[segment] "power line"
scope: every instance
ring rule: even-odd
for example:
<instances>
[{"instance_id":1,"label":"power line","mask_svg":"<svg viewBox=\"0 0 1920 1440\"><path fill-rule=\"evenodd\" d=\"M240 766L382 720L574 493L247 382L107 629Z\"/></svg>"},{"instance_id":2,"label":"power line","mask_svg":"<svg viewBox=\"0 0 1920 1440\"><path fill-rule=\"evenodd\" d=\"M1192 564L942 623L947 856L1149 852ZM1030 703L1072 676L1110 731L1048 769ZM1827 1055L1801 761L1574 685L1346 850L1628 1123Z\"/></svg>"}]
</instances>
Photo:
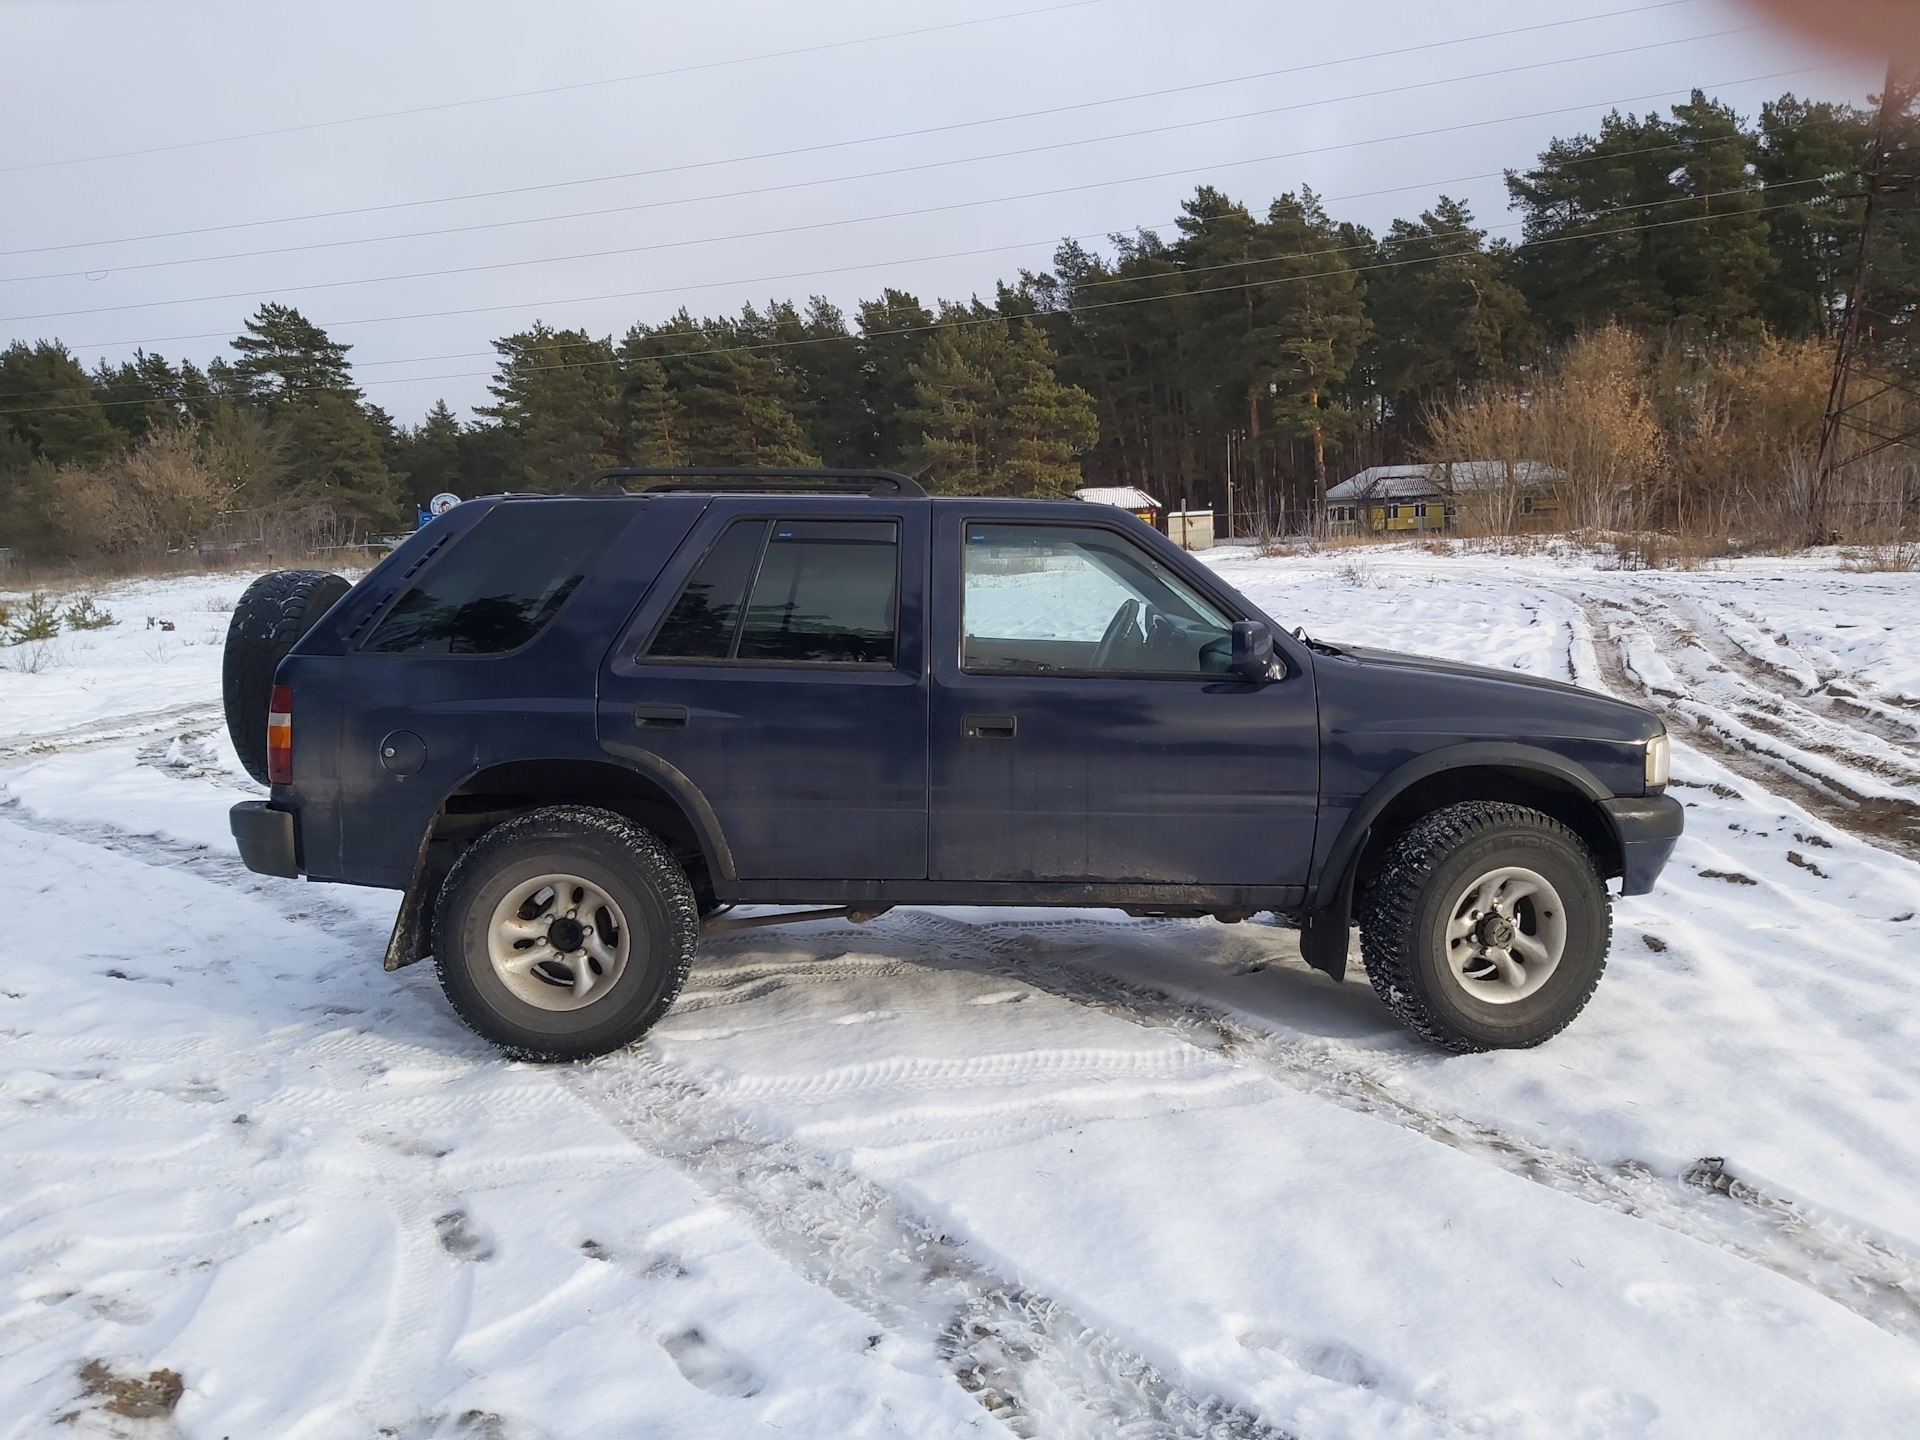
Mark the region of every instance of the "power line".
<instances>
[{"instance_id":1,"label":"power line","mask_svg":"<svg viewBox=\"0 0 1920 1440\"><path fill-rule=\"evenodd\" d=\"M717 281L687 282L647 290L625 291L380 316L326 322L324 329L335 330L367 325L527 310L647 297L656 294L762 284L858 272L1060 244L1064 240L1078 241L1103 238L1124 231L1154 230L1177 223L1176 219L1107 227L1068 237L1055 236L930 255L896 257L882 261ZM1327 204L1496 178L1508 173L1505 169L1321 197ZM75 350L96 350L228 337L230 329L108 341L75 342ZM1689 142L1679 142L1551 162L1557 166L1609 162L1646 154L1692 150ZM361 367L415 362L410 360L356 361ZM1707 142L1708 146L1738 143L1738 137L1729 136ZM487 352L460 352L470 356Z\"/></svg>"},{"instance_id":2,"label":"power line","mask_svg":"<svg viewBox=\"0 0 1920 1440\"><path fill-rule=\"evenodd\" d=\"M1724 31L1506 67L1465 75L1410 83L1363 92L1109 134L859 173L690 197L648 201L558 215L485 222L391 235L309 243L242 252L120 265L101 271L87 270L0 277L0 283L28 283L126 273L456 235L625 214L917 173L1165 134L1455 84L1687 44L1749 32L1761 27L1744 26ZM771 232L754 232L751 239Z\"/></svg>"},{"instance_id":3,"label":"power line","mask_svg":"<svg viewBox=\"0 0 1920 1440\"><path fill-rule=\"evenodd\" d=\"M1035 312L1032 316L993 312L983 316L936 320L932 324L827 336L788 339L678 351L651 358L678 360L715 355L796 349L815 345L863 341L1055 315L1074 316L1142 304L1186 300L1244 289L1248 281L1195 289L1187 289ZM1515 251L1727 220L1730 215L1709 213L1670 220L1523 240L1514 246ZM1268 286L1324 279L1340 274L1362 275L1461 258L1457 252L1345 267L1345 271L1317 271L1252 282ZM65 405L17 407L0 411L0 417L90 408L101 403L129 404L135 401L102 402L96 400ZM411 384L486 377L489 372L472 371L374 381L370 384ZM1347 246L1270 257L1269 264L1314 259L1357 247ZM1172 271L1160 276L1124 276L1092 284L1141 284L1205 271ZM527 373L570 368L563 364L528 366ZM1238 261L1210 269L1239 269L1258 262ZM1697 201L1714 196L1677 197ZM1491 228L1515 228L1512 224Z\"/></svg>"},{"instance_id":4,"label":"power line","mask_svg":"<svg viewBox=\"0 0 1920 1440\"><path fill-rule=\"evenodd\" d=\"M20 172L132 158L379 121L645 81L779 59L786 59L1024 18L1100 4L1106 0L1068 0L1064 3L876 35L603 79L360 115L117 152L0 167L0 174Z\"/></svg>"},{"instance_id":5,"label":"power line","mask_svg":"<svg viewBox=\"0 0 1920 1440\"><path fill-rule=\"evenodd\" d=\"M719 281L683 283L649 289L553 300L523 302L330 323L324 328L332 330L355 325L540 308L556 305L639 298L698 290L774 283L926 263L1101 238L1115 233L1113 226L1068 237L1050 237L929 255L898 257L884 261L749 277L735 277ZM1418 182L1376 190L1321 197L1323 201L1334 202L1419 189L1428 189L1480 179L1495 178L1505 172L1497 171ZM228 331L224 330L148 338L136 341L88 342L74 346L79 350L139 346L185 340L227 338ZM415 357L355 361L357 370L373 367L411 364L487 356L488 350ZM1694 202L1756 192L1733 190L1702 196L1676 196L1598 211L1590 219L1655 205ZM1692 149L1686 142L1612 152L1559 163L1595 163L1655 153ZM1454 230L1429 232L1427 239L1446 239L1472 233L1471 226ZM1134 225L1135 231L1153 231L1177 223L1176 219ZM1785 182L1767 188L1774 191L1825 182L1820 180ZM1300 257L1290 255L1265 261L1235 262L1228 266L1203 268L1217 269ZM1343 253L1358 246L1306 253L1312 255ZM1726 137L1706 142L1710 145L1737 143L1737 137ZM1138 277L1117 277L1114 281L1093 283L1137 283ZM1510 223L1490 225L1490 229L1515 229ZM1205 270L1186 269L1179 273L1188 276ZM50 390L23 394L53 394L59 391ZM372 384L407 382L373 380ZM1768 191L1757 192L1763 202Z\"/></svg>"},{"instance_id":6,"label":"power line","mask_svg":"<svg viewBox=\"0 0 1920 1440\"><path fill-rule=\"evenodd\" d=\"M914 138L1189 93L1488 40L1692 4L1699 0L1661 0L1654 4L1381 51L1098 100L860 138L630 172L457 195L398 202L102 240L70 242L0 252L0 258L182 237L487 199L658 176Z\"/></svg>"},{"instance_id":7,"label":"power line","mask_svg":"<svg viewBox=\"0 0 1920 1440\"><path fill-rule=\"evenodd\" d=\"M850 224L874 223L1074 193L1266 163L1308 155L1421 138L1596 108L1595 104L1618 106L1690 92L1675 90L1547 110L1330 145L1069 186L1051 187L1013 195L884 213L880 215L816 222L808 225L780 227L733 236L620 247L596 251L289 286L269 287L282 294L297 294L375 284L392 283L623 256L724 240L796 234ZM250 298L258 294L261 286L248 291L0 317L0 325ZM1708 88L1718 90L1832 68L1823 64L1714 84ZM771 193L793 187L781 186L740 193L746 195Z\"/></svg>"}]
</instances>

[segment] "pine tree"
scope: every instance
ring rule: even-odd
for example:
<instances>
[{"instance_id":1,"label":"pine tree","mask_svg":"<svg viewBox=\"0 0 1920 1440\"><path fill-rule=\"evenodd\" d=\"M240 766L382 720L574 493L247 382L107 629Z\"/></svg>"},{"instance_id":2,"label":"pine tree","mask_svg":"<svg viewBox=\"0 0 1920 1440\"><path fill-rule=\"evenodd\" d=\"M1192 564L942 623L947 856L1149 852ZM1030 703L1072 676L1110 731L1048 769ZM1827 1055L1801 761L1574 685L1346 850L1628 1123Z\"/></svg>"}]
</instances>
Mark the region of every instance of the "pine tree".
<instances>
[{"instance_id":1,"label":"pine tree","mask_svg":"<svg viewBox=\"0 0 1920 1440\"><path fill-rule=\"evenodd\" d=\"M1077 387L1061 384L1052 371L1053 353L1043 334L1030 320L1000 317L977 303L973 307L943 306L942 324L911 368L918 405L913 413L922 431L914 472L936 489L950 493L1064 496L1082 484L1076 456L1098 441L1097 419L1091 397Z\"/></svg>"},{"instance_id":2,"label":"pine tree","mask_svg":"<svg viewBox=\"0 0 1920 1440\"><path fill-rule=\"evenodd\" d=\"M22 440L33 458L55 464L92 464L111 457L123 447L125 435L110 423L94 392L90 376L59 341L42 341L30 346L18 340L0 352L0 427Z\"/></svg>"},{"instance_id":3,"label":"pine tree","mask_svg":"<svg viewBox=\"0 0 1920 1440\"><path fill-rule=\"evenodd\" d=\"M871 433L866 445L871 464L899 470L908 466L919 442L920 431L912 417L916 408L915 383L910 368L934 329L935 317L914 295L887 287L878 299L861 302L857 312L857 349L860 395Z\"/></svg>"},{"instance_id":4,"label":"pine tree","mask_svg":"<svg viewBox=\"0 0 1920 1440\"><path fill-rule=\"evenodd\" d=\"M351 347L335 341L291 307L266 302L244 323L243 334L231 341L229 346L241 358L229 368L237 392L248 400L273 406L295 404L320 391L346 395L358 402L361 392L353 385L347 356Z\"/></svg>"},{"instance_id":5,"label":"pine tree","mask_svg":"<svg viewBox=\"0 0 1920 1440\"><path fill-rule=\"evenodd\" d=\"M1611 113L1596 136L1553 141L1530 172L1507 175L1513 204L1523 212L1523 241L1514 278L1552 339L1560 340L1611 321L1648 329L1680 321L1702 336L1750 336L1759 330L1759 293L1772 267L1757 178L1749 169L1756 148L1731 111L1696 91L1687 103L1673 108L1673 120Z\"/></svg>"},{"instance_id":6,"label":"pine tree","mask_svg":"<svg viewBox=\"0 0 1920 1440\"><path fill-rule=\"evenodd\" d=\"M598 470L621 462L616 416L620 381L610 340L595 339L578 330L556 330L537 322L532 329L493 342L501 358L490 387L497 403L475 409L478 414L495 419L503 429L518 472L514 487L553 492L570 489Z\"/></svg>"},{"instance_id":7,"label":"pine tree","mask_svg":"<svg viewBox=\"0 0 1920 1440\"><path fill-rule=\"evenodd\" d=\"M157 427L181 424L194 417L188 406L181 372L160 356L137 350L134 358L112 368L102 359L92 377L93 390L109 420L132 440L138 440Z\"/></svg>"},{"instance_id":8,"label":"pine tree","mask_svg":"<svg viewBox=\"0 0 1920 1440\"><path fill-rule=\"evenodd\" d=\"M643 356L627 364L623 402L626 419L627 452L634 463L643 466L673 466L687 463L684 457L686 446L684 410L669 387L666 369L657 359Z\"/></svg>"},{"instance_id":9,"label":"pine tree","mask_svg":"<svg viewBox=\"0 0 1920 1440\"><path fill-rule=\"evenodd\" d=\"M393 427L384 412L364 404L347 359L350 347L335 341L291 307L264 303L229 346L241 357L231 364L216 361L208 370L209 388L219 397L258 408L272 425L276 447L287 460L276 503L303 507L324 506L356 533L376 533L400 520L397 479L386 463L386 439Z\"/></svg>"},{"instance_id":10,"label":"pine tree","mask_svg":"<svg viewBox=\"0 0 1920 1440\"><path fill-rule=\"evenodd\" d=\"M390 465L402 478L400 496L405 504L418 511L435 495L449 490L459 494L461 425L444 400L437 400L419 426L398 431Z\"/></svg>"},{"instance_id":11,"label":"pine tree","mask_svg":"<svg viewBox=\"0 0 1920 1440\"><path fill-rule=\"evenodd\" d=\"M739 321L722 319L697 322L684 309L662 326L634 326L620 346L620 359L630 379L629 396L648 397L647 386L630 383L646 360L657 364L666 382L659 394L670 395L677 408L674 425L685 452L675 463L779 468L820 464L800 423L790 408L796 390L794 378L781 369L772 352L765 319L748 306Z\"/></svg>"},{"instance_id":12,"label":"pine tree","mask_svg":"<svg viewBox=\"0 0 1920 1440\"><path fill-rule=\"evenodd\" d=\"M1535 351L1539 340L1522 295L1502 277L1506 257L1486 246L1486 237L1464 204L1443 196L1415 221L1395 220L1381 241L1366 254L1367 312L1373 328L1363 354L1371 385L1386 404L1386 417L1402 444L1411 441L1428 406L1491 379L1510 378Z\"/></svg>"},{"instance_id":13,"label":"pine tree","mask_svg":"<svg viewBox=\"0 0 1920 1440\"><path fill-rule=\"evenodd\" d=\"M1270 317L1265 335L1273 350L1273 358L1261 357L1253 378L1266 384L1278 430L1305 442L1310 460L1310 492L1294 495L1294 506L1301 513L1315 505L1328 484L1326 451L1330 435L1345 433L1352 419L1341 402L1343 385L1368 331L1361 282L1339 249L1337 232L1314 194L1304 186L1297 194L1282 195L1271 204L1265 226L1266 242L1275 255L1263 297Z\"/></svg>"},{"instance_id":14,"label":"pine tree","mask_svg":"<svg viewBox=\"0 0 1920 1440\"><path fill-rule=\"evenodd\" d=\"M1730 109L1694 90L1689 101L1673 108L1673 134L1684 155L1679 184L1687 199L1672 217L1689 222L1674 227L1670 289L1675 296L1677 314L1701 333L1712 337L1754 339L1762 333L1761 293L1774 268L1759 186L1751 168L1758 148Z\"/></svg>"},{"instance_id":15,"label":"pine tree","mask_svg":"<svg viewBox=\"0 0 1920 1440\"><path fill-rule=\"evenodd\" d=\"M822 296L812 296L804 313L789 302L769 303L767 331L776 364L793 380L794 390L789 405L805 431L809 449L831 467L860 468L877 466L877 432L864 390L863 356L858 342L850 335L843 312Z\"/></svg>"},{"instance_id":16,"label":"pine tree","mask_svg":"<svg viewBox=\"0 0 1920 1440\"><path fill-rule=\"evenodd\" d=\"M1829 334L1838 321L1857 254L1862 205L1858 177L1871 134L1872 118L1851 106L1802 101L1790 94L1762 106L1758 124L1756 170L1762 185L1762 200L1775 274L1763 295L1760 309L1770 329L1780 337L1795 338Z\"/></svg>"}]
</instances>

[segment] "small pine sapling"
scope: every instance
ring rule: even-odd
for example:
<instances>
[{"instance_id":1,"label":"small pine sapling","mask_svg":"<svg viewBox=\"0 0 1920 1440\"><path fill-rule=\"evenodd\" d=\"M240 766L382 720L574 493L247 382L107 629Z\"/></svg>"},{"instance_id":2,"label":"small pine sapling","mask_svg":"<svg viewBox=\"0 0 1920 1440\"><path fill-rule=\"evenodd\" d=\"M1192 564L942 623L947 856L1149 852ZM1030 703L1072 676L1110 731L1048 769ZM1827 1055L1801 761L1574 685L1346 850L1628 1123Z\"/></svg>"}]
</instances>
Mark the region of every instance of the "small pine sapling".
<instances>
[{"instance_id":1,"label":"small pine sapling","mask_svg":"<svg viewBox=\"0 0 1920 1440\"><path fill-rule=\"evenodd\" d=\"M62 618L70 630L94 630L108 628L115 623L115 615L98 606L93 596L83 595L68 606Z\"/></svg>"},{"instance_id":2,"label":"small pine sapling","mask_svg":"<svg viewBox=\"0 0 1920 1440\"><path fill-rule=\"evenodd\" d=\"M54 639L58 635L60 623L59 612L53 601L43 593L36 592L29 597L23 609L11 619L6 632L6 640L11 645Z\"/></svg>"}]
</instances>

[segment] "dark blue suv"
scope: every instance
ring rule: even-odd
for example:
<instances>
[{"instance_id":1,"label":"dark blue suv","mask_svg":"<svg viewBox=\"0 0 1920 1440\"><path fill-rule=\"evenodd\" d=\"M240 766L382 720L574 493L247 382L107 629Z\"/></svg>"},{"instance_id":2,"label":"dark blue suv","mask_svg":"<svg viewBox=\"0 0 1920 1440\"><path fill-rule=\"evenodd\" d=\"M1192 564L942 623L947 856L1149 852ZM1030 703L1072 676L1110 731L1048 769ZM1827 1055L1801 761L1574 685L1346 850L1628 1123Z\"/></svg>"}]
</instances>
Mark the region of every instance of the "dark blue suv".
<instances>
[{"instance_id":1,"label":"dark blue suv","mask_svg":"<svg viewBox=\"0 0 1920 1440\"><path fill-rule=\"evenodd\" d=\"M236 746L273 798L234 807L233 830L252 870L405 891L386 966L433 956L450 1002L473 1028L517 1057L571 1060L628 1045L676 996L702 931L834 914L862 922L897 904L1096 906L1233 921L1272 911L1299 925L1305 960L1339 979L1357 917L1367 972L1385 1004L1420 1033L1455 1051L1538 1044L1571 1022L1598 984L1610 941L1609 878L1628 895L1649 890L1682 830L1682 809L1665 793L1668 741L1660 721L1637 706L1513 672L1348 648L1290 633L1137 518L1096 504L929 497L910 479L877 472L610 471L578 496L503 496L464 503L423 528L358 583L304 570L262 576L236 610L225 653L228 717ZM738 904L829 907L782 915L728 916Z\"/></svg>"}]
</instances>

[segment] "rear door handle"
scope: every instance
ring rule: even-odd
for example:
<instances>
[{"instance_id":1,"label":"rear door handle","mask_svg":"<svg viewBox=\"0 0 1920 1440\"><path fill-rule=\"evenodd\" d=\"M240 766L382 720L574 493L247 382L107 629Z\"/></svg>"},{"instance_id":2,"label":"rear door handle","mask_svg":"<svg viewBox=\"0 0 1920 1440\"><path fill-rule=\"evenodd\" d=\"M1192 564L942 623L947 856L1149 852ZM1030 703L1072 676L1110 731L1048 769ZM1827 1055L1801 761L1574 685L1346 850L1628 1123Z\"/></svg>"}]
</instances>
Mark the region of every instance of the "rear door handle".
<instances>
[{"instance_id":1,"label":"rear door handle","mask_svg":"<svg viewBox=\"0 0 1920 1440\"><path fill-rule=\"evenodd\" d=\"M1012 740L1017 734L1017 717L1008 715L969 714L963 717L963 738L982 740Z\"/></svg>"},{"instance_id":2,"label":"rear door handle","mask_svg":"<svg viewBox=\"0 0 1920 1440\"><path fill-rule=\"evenodd\" d=\"M681 729L687 726L690 710L686 705L663 704L635 704L632 710L634 723L637 728L668 729Z\"/></svg>"}]
</instances>

